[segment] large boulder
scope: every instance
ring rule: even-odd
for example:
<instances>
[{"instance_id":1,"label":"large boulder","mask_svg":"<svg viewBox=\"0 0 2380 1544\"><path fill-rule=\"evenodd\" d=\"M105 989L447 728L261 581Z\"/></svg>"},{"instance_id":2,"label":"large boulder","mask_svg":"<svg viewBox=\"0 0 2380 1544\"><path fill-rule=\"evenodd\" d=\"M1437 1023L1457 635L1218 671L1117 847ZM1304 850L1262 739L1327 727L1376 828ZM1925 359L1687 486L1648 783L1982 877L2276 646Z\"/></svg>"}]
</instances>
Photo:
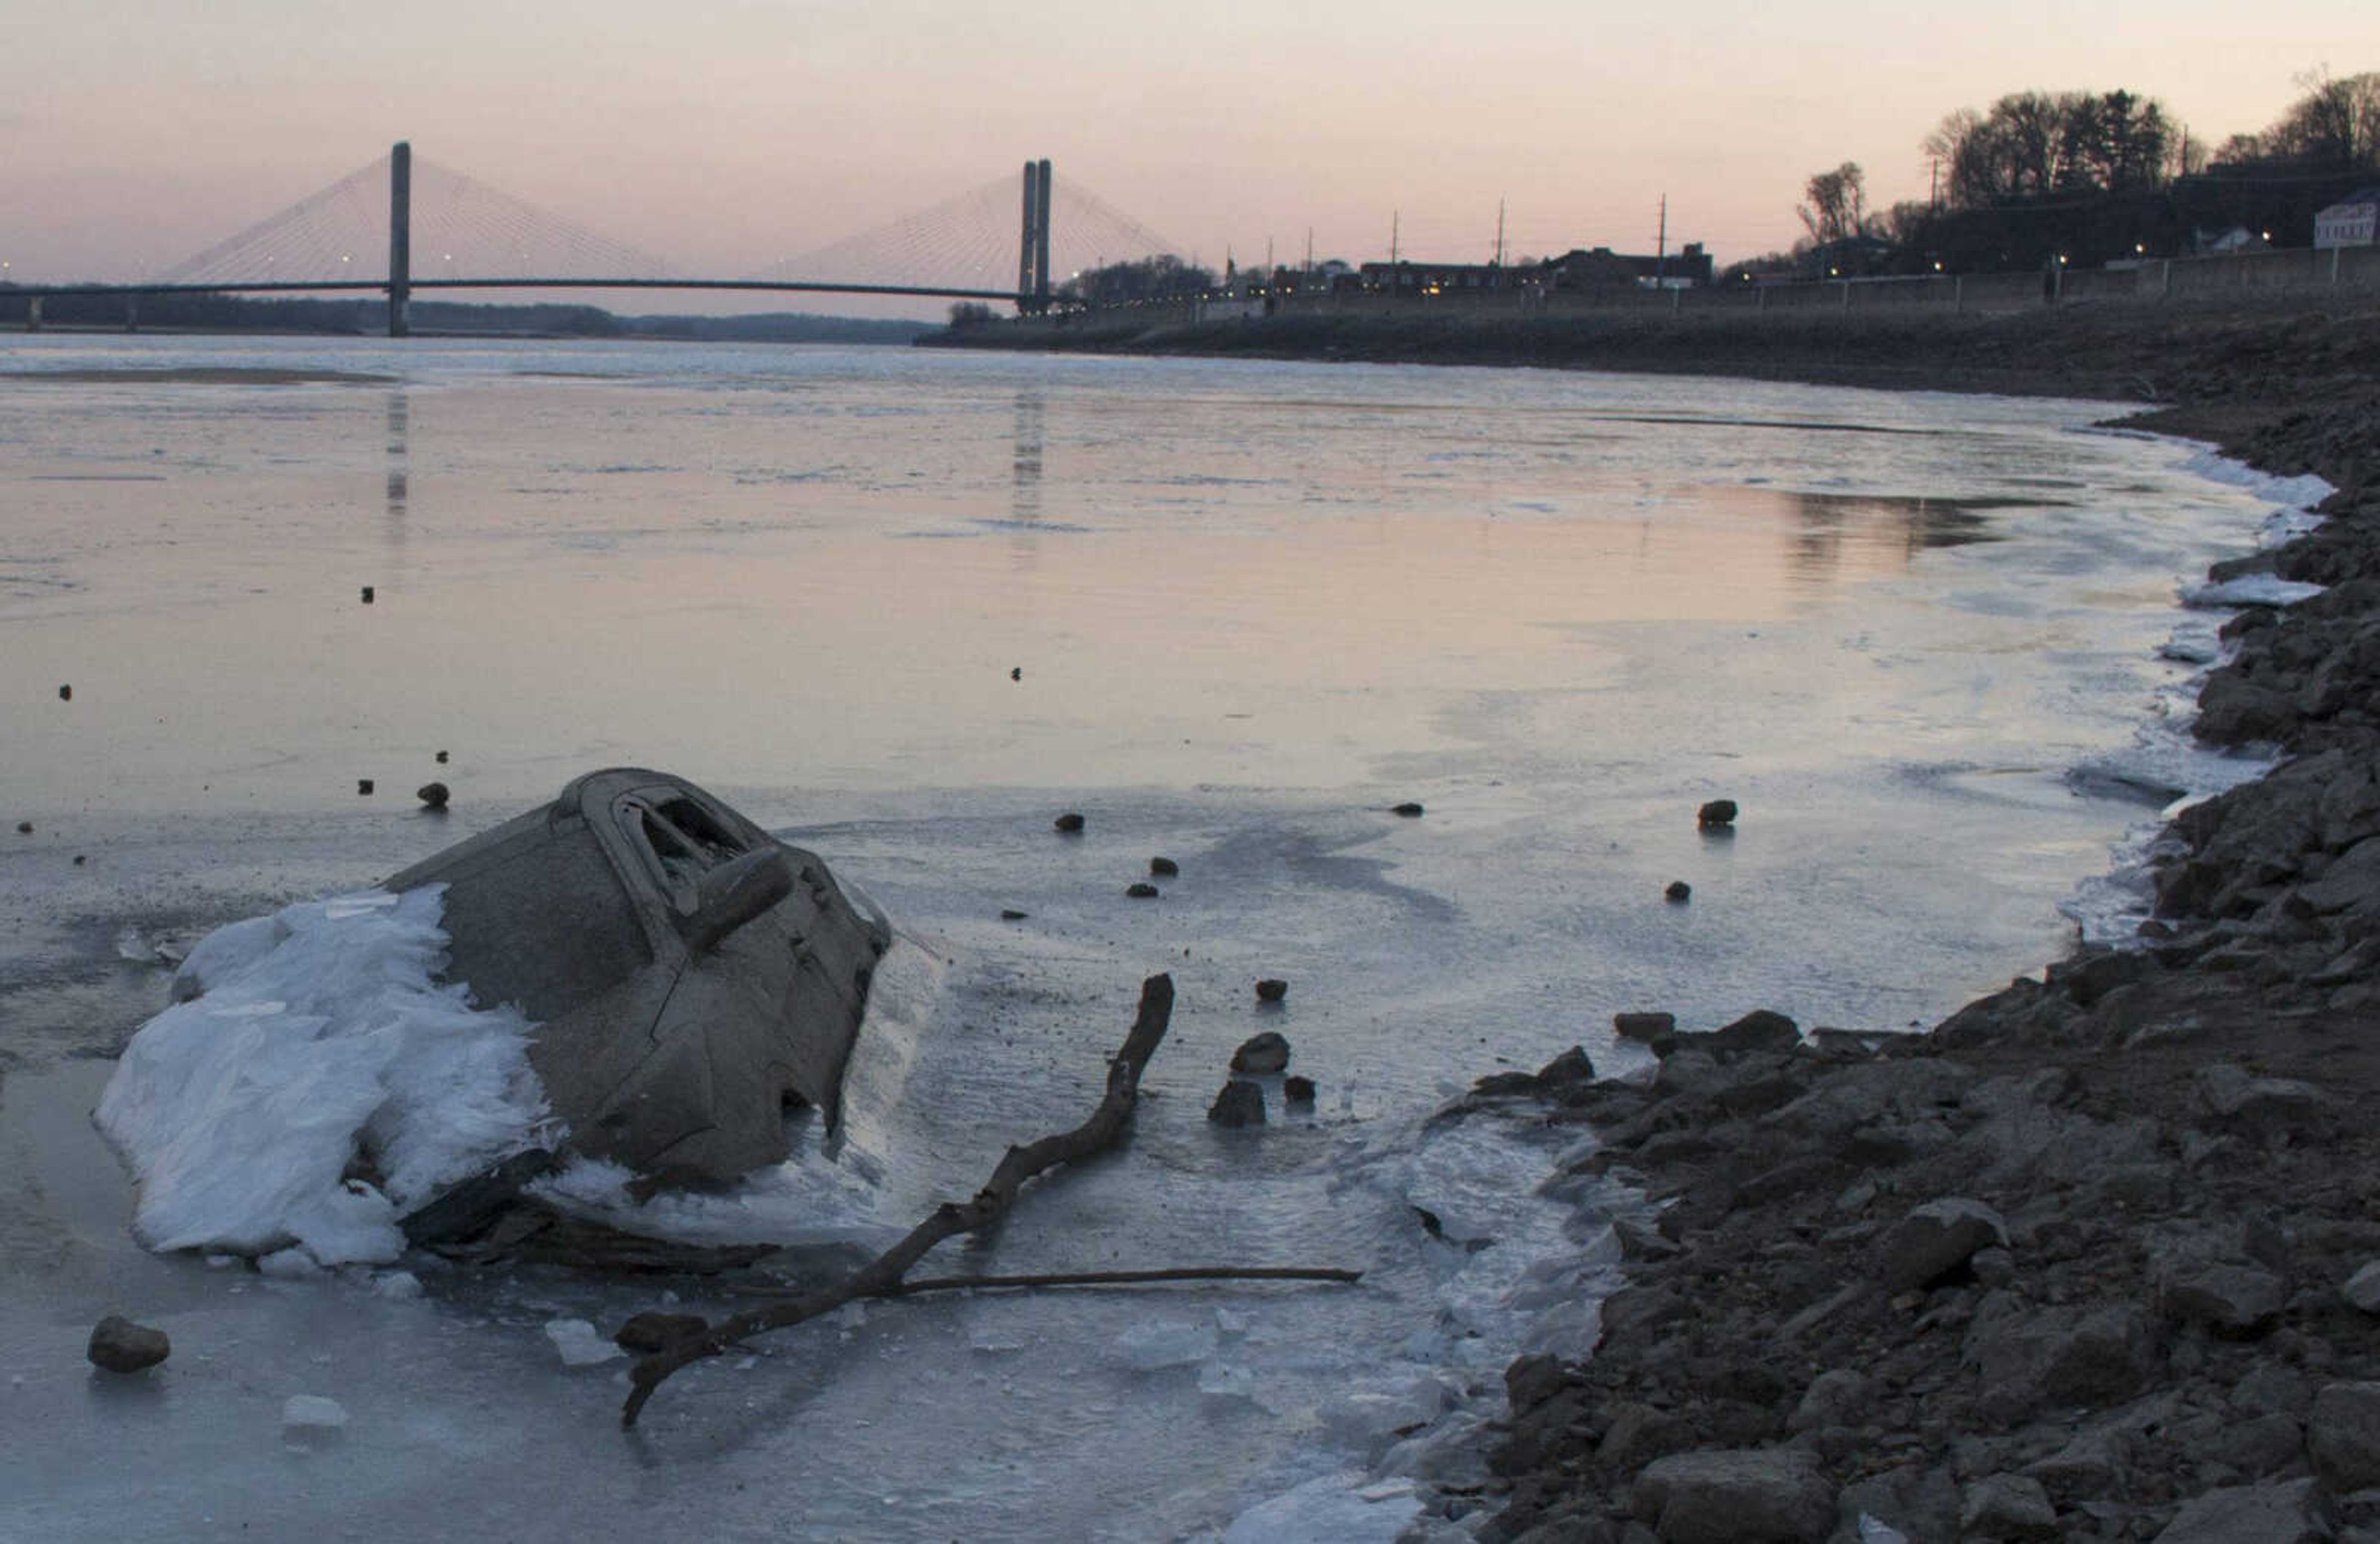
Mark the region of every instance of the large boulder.
<instances>
[{"instance_id":1,"label":"large boulder","mask_svg":"<svg viewBox=\"0 0 2380 1544\"><path fill-rule=\"evenodd\" d=\"M1663 1544L1815 1544L1828 1536L1836 1522L1835 1492L1814 1455L1801 1450L1774 1448L1677 1453L1652 1463L1639 1476L1632 1490L1632 1508L1638 1519L1652 1525Z\"/></svg>"},{"instance_id":2,"label":"large boulder","mask_svg":"<svg viewBox=\"0 0 2380 1544\"><path fill-rule=\"evenodd\" d=\"M2005 1222L1995 1210L1980 1201L1956 1197L1937 1198L1914 1208L1885 1235L1878 1252L1888 1289L1896 1293L1926 1287L1962 1268L1975 1252L1989 1246L2007 1246L2010 1241Z\"/></svg>"},{"instance_id":3,"label":"large boulder","mask_svg":"<svg viewBox=\"0 0 2380 1544\"><path fill-rule=\"evenodd\" d=\"M1961 1493L1960 1532L1961 1540L2055 1540L2062 1537L2057 1513L2042 1485L2034 1479L2017 1475L1997 1474L1969 1483Z\"/></svg>"},{"instance_id":4,"label":"large boulder","mask_svg":"<svg viewBox=\"0 0 2380 1544\"><path fill-rule=\"evenodd\" d=\"M2334 1538L2319 1491L2310 1477L2271 1484L2228 1488L2207 1491L2191 1500L2155 1538L2156 1544L2325 1544Z\"/></svg>"},{"instance_id":5,"label":"large boulder","mask_svg":"<svg viewBox=\"0 0 2380 1544\"><path fill-rule=\"evenodd\" d=\"M2018 1302L2008 1294L1996 1292L1977 1312L1966 1337L1964 1355L1981 1370L1981 1406L1988 1416L2010 1425L2046 1407L2111 1404L2134 1394L2153 1368L2153 1344L2144 1315L2131 1304L2109 1304L2046 1307Z\"/></svg>"},{"instance_id":6,"label":"large boulder","mask_svg":"<svg viewBox=\"0 0 2380 1544\"><path fill-rule=\"evenodd\" d=\"M2316 1475L2334 1491L2344 1494L2380 1485L2380 1382L2334 1382L2317 1392L2306 1422L2306 1446Z\"/></svg>"},{"instance_id":7,"label":"large boulder","mask_svg":"<svg viewBox=\"0 0 2380 1544\"><path fill-rule=\"evenodd\" d=\"M2167 1314L2182 1322L2198 1324L2225 1335L2250 1335L2269 1327L2288 1305L2289 1286L2278 1275L2256 1266L2219 1261L2185 1263L2172 1268L2161 1282L2160 1302Z\"/></svg>"}]
</instances>

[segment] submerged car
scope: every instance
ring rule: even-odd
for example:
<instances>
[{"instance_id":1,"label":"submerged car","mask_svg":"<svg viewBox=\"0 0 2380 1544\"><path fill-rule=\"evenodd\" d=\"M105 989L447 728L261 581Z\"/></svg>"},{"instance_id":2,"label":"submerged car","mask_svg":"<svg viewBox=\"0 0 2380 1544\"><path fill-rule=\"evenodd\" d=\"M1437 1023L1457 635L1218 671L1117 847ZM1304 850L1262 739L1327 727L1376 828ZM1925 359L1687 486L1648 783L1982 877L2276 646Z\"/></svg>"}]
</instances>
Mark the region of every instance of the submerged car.
<instances>
[{"instance_id":1,"label":"submerged car","mask_svg":"<svg viewBox=\"0 0 2380 1544\"><path fill-rule=\"evenodd\" d=\"M613 767L574 779L554 800L392 876L390 892L444 884L443 924L451 938L446 979L466 983L479 1005L516 1004L537 1027L528 1053L555 1115L567 1125L565 1149L685 1183L723 1183L787 1156L786 1113L795 1106L813 1107L832 1130L874 967L892 941L886 919L841 886L817 855L781 842L708 792L665 772Z\"/></svg>"}]
</instances>

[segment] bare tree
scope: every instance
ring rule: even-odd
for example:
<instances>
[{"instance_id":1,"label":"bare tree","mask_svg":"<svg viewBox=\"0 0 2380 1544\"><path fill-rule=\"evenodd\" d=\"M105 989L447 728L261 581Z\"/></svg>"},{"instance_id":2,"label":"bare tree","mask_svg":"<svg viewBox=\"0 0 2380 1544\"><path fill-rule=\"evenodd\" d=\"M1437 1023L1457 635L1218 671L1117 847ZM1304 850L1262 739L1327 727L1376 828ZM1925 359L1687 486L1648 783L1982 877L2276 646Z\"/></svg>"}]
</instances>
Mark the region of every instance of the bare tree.
<instances>
[{"instance_id":1,"label":"bare tree","mask_svg":"<svg viewBox=\"0 0 2380 1544\"><path fill-rule=\"evenodd\" d=\"M1856 162L1845 162L1834 169L1812 175L1805 185L1806 203L1797 207L1797 213L1815 242L1823 246L1863 233L1866 225L1864 170Z\"/></svg>"},{"instance_id":2,"label":"bare tree","mask_svg":"<svg viewBox=\"0 0 2380 1544\"><path fill-rule=\"evenodd\" d=\"M2380 71L2335 78L2325 66L2294 78L2304 93L2260 139L2262 151L2268 156L2296 157L2338 168L2380 166Z\"/></svg>"}]
</instances>

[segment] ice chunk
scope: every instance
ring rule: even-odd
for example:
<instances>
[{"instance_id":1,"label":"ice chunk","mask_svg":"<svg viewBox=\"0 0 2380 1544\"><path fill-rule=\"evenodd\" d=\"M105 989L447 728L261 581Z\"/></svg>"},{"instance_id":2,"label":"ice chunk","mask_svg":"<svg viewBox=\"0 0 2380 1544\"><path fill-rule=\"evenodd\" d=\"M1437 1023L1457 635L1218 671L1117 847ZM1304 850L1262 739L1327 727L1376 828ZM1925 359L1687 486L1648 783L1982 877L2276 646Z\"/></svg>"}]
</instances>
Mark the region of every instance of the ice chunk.
<instances>
[{"instance_id":1,"label":"ice chunk","mask_svg":"<svg viewBox=\"0 0 2380 1544\"><path fill-rule=\"evenodd\" d=\"M423 1295L423 1286L419 1279L411 1272L399 1270L377 1274L371 1279L370 1289L374 1295L394 1300L405 1300L418 1298Z\"/></svg>"},{"instance_id":2,"label":"ice chunk","mask_svg":"<svg viewBox=\"0 0 2380 1544\"><path fill-rule=\"evenodd\" d=\"M566 1367L591 1366L624 1357L625 1354L619 1346L601 1335L591 1322L583 1319L562 1318L548 1321L542 1328Z\"/></svg>"},{"instance_id":3,"label":"ice chunk","mask_svg":"<svg viewBox=\"0 0 2380 1544\"><path fill-rule=\"evenodd\" d=\"M1117 1337L1113 1346L1119 1357L1135 1371L1150 1371L1203 1362L1214 1354L1219 1340L1213 1325L1180 1320L1156 1320L1131 1328Z\"/></svg>"},{"instance_id":4,"label":"ice chunk","mask_svg":"<svg viewBox=\"0 0 2380 1544\"><path fill-rule=\"evenodd\" d=\"M1224 1535L1225 1544L1388 1544L1422 1514L1422 1504L1409 1485L1375 1484L1360 1472L1351 1469L1318 1477L1240 1514Z\"/></svg>"},{"instance_id":5,"label":"ice chunk","mask_svg":"<svg viewBox=\"0 0 2380 1544\"><path fill-rule=\"evenodd\" d=\"M1436 1377L1424 1375L1395 1385L1350 1391L1325 1403L1318 1413L1326 1432L1340 1445L1367 1449L1384 1448L1392 1437L1416 1429L1436 1419L1451 1403L1448 1390Z\"/></svg>"},{"instance_id":6,"label":"ice chunk","mask_svg":"<svg viewBox=\"0 0 2380 1544\"><path fill-rule=\"evenodd\" d=\"M1910 1544L1908 1537L1897 1528L1865 1513L1862 1513L1858 1519L1858 1533L1859 1544Z\"/></svg>"},{"instance_id":7,"label":"ice chunk","mask_svg":"<svg viewBox=\"0 0 2380 1544\"><path fill-rule=\"evenodd\" d=\"M263 1256L256 1262L259 1272L268 1278L283 1280L301 1280L320 1275L322 1268L313 1256L302 1247L294 1246Z\"/></svg>"},{"instance_id":8,"label":"ice chunk","mask_svg":"<svg viewBox=\"0 0 2380 1544\"><path fill-rule=\"evenodd\" d=\"M399 896L382 894L301 904L217 930L200 942L177 978L178 1002L135 1035L101 1100L96 1119L131 1164L140 1188L134 1229L146 1246L266 1255L299 1245L319 1265L394 1260L404 1247L395 1219L445 1186L538 1141L546 1102L526 1054L530 1027L516 1010L474 1011L462 986L432 981L444 958L441 889L430 886ZM378 1187L346 1178L358 1155L382 1176Z\"/></svg>"},{"instance_id":9,"label":"ice chunk","mask_svg":"<svg viewBox=\"0 0 2380 1544\"><path fill-rule=\"evenodd\" d=\"M282 1424L285 1433L326 1433L343 1430L350 1421L347 1411L334 1400L323 1396L299 1394L287 1397L283 1406Z\"/></svg>"},{"instance_id":10,"label":"ice chunk","mask_svg":"<svg viewBox=\"0 0 2380 1544\"><path fill-rule=\"evenodd\" d=\"M2184 588L2181 598L2184 606L2202 608L2255 604L2287 606L2322 592L2324 586L2285 579L2271 574L2253 574L2225 581L2202 583Z\"/></svg>"}]
</instances>

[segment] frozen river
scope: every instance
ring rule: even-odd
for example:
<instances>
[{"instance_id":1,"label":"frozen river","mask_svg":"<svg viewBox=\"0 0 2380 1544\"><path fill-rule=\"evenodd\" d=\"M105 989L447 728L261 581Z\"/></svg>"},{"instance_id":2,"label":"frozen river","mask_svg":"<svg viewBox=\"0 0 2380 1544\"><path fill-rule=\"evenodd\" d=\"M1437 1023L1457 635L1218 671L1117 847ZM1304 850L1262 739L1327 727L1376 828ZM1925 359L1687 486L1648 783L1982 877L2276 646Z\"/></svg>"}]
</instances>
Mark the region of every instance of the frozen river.
<instances>
[{"instance_id":1,"label":"frozen river","mask_svg":"<svg viewBox=\"0 0 2380 1544\"><path fill-rule=\"evenodd\" d=\"M2235 776L2162 729L2189 667L2165 659L2178 583L2249 545L2285 490L2214 480L2188 446L2089 430L2106 406L1509 371L623 345L248 342L42 335L0 347L0 1371L10 1379L0 1538L524 1537L674 1530L723 1538L1197 1538L1302 1484L1318 1537L1393 1532L1415 1482L1463 1481L1462 1427L1495 1408L1515 1348L1591 1341L1599 1258L1528 1194L1553 1149L1424 1118L1473 1077L1581 1045L1611 1067L1614 1011L1661 1007L1706 1028L1757 1005L1851 1029L1906 1028L2057 954L2073 930L2058 907L2167 788ZM1171 970L1182 995L1128 1149L1031 1197L965 1267L1006 1270L1226 1263L1354 1266L1362 1286L917 1298L799 1330L674 1380L630 1436L614 1426L622 1363L565 1367L545 1326L654 1307L665 1287L524 1272L279 1279L134 1247L125 1184L86 1118L115 1051L163 997L157 949L298 897L361 887L612 763L680 772L829 858L904 930L880 981L851 1161L795 1169L671 1219L702 1236L871 1244L980 1182L1002 1149L1087 1114L1146 973ZM1223 1133L1203 1119L1233 1046L1277 1027L1322 1090L1317 1114ZM114 1310L171 1331L174 1360L121 1384L82 1364L89 1324ZM289 1395L336 1399L350 1419L335 1440L284 1434ZM1731 841L1697 834L1694 807L1724 796L1744 808ZM1154 902L1123 894L1160 853L1182 866ZM1257 1010L1257 977L1291 980L1283 1010ZM410 797L434 776L455 790L443 817Z\"/></svg>"}]
</instances>

